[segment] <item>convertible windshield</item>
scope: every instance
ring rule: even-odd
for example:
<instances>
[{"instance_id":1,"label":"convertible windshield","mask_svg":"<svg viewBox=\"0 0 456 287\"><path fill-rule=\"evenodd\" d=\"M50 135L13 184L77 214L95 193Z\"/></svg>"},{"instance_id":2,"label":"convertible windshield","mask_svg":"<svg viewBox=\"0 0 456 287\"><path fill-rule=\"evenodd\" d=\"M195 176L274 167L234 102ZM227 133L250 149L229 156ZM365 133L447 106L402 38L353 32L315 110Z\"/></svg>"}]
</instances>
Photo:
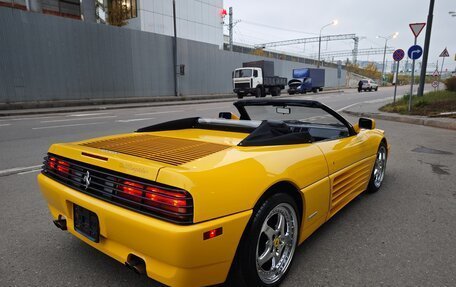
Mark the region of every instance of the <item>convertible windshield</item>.
<instances>
[{"instance_id":1,"label":"convertible windshield","mask_svg":"<svg viewBox=\"0 0 456 287\"><path fill-rule=\"evenodd\" d=\"M297 106L285 106L263 105L256 105L248 106L248 105L244 107L251 120L279 120L291 124L297 124L306 123L330 125L339 126L343 127L344 126L340 121L330 114L320 108Z\"/></svg>"}]
</instances>

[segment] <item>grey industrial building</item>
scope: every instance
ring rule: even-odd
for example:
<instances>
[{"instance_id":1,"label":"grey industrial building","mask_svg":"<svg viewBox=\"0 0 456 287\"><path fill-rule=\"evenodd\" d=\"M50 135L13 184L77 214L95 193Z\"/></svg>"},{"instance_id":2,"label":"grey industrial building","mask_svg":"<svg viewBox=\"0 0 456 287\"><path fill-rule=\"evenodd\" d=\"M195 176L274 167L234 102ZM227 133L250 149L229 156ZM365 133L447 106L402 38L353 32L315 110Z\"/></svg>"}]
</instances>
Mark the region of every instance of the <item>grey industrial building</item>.
<instances>
[{"instance_id":1,"label":"grey industrial building","mask_svg":"<svg viewBox=\"0 0 456 287\"><path fill-rule=\"evenodd\" d=\"M175 95L174 82L172 0L48 0L0 0L0 54L0 104L23 102L47 102L125 99L134 99L161 96L171 96ZM236 46L233 51L227 51L223 43L223 22L219 12L223 7L223 0L176 0L177 60L177 66L183 67L183 73L177 76L178 95L221 94L232 92L231 71L246 61L266 59L275 61L277 75L290 78L292 68L313 67L313 61L291 56L268 53L269 58L254 56L249 48ZM114 27L102 24L106 19L106 13L111 1L119 1L134 10L125 27ZM334 87L345 83L346 72L342 70L342 78L338 79L336 66L328 66L326 73L326 87Z\"/></svg>"}]
</instances>

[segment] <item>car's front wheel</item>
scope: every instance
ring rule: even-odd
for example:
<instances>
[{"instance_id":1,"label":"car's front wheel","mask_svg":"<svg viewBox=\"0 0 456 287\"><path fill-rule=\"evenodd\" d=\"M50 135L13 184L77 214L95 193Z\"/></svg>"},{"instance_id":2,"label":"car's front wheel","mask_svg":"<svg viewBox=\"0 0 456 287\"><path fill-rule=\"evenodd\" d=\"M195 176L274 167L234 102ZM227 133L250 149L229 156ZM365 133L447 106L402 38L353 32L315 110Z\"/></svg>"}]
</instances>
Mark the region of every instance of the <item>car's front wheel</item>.
<instances>
[{"instance_id":1,"label":"car's front wheel","mask_svg":"<svg viewBox=\"0 0 456 287\"><path fill-rule=\"evenodd\" d=\"M379 190L383 182L385 176L387 159L387 149L386 144L382 142L379 147L375 161L374 165L367 191L372 193L375 192Z\"/></svg>"},{"instance_id":2,"label":"car's front wheel","mask_svg":"<svg viewBox=\"0 0 456 287\"><path fill-rule=\"evenodd\" d=\"M231 277L228 282L228 286L260 286L268 287L277 286L282 282L290 268L298 242L299 224L298 208L295 202L289 195L282 193L278 193L273 195L264 201L253 215L253 217L246 230L237 252L236 258L231 273Z\"/></svg>"}]
</instances>

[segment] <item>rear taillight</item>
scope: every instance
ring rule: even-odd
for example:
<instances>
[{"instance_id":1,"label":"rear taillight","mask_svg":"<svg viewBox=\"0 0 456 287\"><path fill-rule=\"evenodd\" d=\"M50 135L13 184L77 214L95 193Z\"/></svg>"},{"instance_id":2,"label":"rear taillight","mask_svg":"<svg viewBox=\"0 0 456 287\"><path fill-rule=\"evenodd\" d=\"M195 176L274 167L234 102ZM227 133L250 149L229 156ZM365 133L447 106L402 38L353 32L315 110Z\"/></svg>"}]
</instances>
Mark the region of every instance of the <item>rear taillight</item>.
<instances>
[{"instance_id":1,"label":"rear taillight","mask_svg":"<svg viewBox=\"0 0 456 287\"><path fill-rule=\"evenodd\" d=\"M70 170L70 166L68 162L49 156L51 157L48 157L46 164L47 163L49 170L53 171L51 172L56 172L61 175L67 177L69 176Z\"/></svg>"},{"instance_id":2,"label":"rear taillight","mask_svg":"<svg viewBox=\"0 0 456 287\"><path fill-rule=\"evenodd\" d=\"M61 160L58 160L57 169L58 172L64 175L68 176L69 174L69 167L70 167L69 163L66 162Z\"/></svg>"},{"instance_id":3,"label":"rear taillight","mask_svg":"<svg viewBox=\"0 0 456 287\"><path fill-rule=\"evenodd\" d=\"M122 186L120 186L120 191L119 196L123 197L136 202L140 202L142 201L143 193L144 186L141 184L129 181L124 181Z\"/></svg>"},{"instance_id":4,"label":"rear taillight","mask_svg":"<svg viewBox=\"0 0 456 287\"><path fill-rule=\"evenodd\" d=\"M145 202L148 205L166 210L173 212L185 214L189 211L187 209L188 203L185 194L180 192L168 191L160 188L154 187L147 187L147 191L145 194L146 199Z\"/></svg>"},{"instance_id":5,"label":"rear taillight","mask_svg":"<svg viewBox=\"0 0 456 287\"><path fill-rule=\"evenodd\" d=\"M171 218L180 219L187 218L192 212L192 200L189 194L184 191L169 190L160 187L144 185L136 182L124 180L121 184L118 185L118 196L122 197L134 202L140 203L144 208Z\"/></svg>"}]
</instances>

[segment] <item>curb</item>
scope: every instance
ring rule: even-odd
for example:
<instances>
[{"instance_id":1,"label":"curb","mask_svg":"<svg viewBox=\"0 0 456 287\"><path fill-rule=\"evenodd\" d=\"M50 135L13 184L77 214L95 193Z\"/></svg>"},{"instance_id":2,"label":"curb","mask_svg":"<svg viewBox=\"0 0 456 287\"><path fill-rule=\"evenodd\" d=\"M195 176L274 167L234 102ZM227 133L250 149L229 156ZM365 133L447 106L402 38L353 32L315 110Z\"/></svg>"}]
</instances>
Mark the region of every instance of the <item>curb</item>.
<instances>
[{"instance_id":1,"label":"curb","mask_svg":"<svg viewBox=\"0 0 456 287\"><path fill-rule=\"evenodd\" d=\"M420 125L439 128L452 130L456 130L456 120L453 122L444 122L433 119L428 118L424 118L408 117L396 115L392 115L381 113L353 112L355 111L344 110L343 112L350 115L360 117L368 117L376 119L391 121Z\"/></svg>"},{"instance_id":2,"label":"curb","mask_svg":"<svg viewBox=\"0 0 456 287\"><path fill-rule=\"evenodd\" d=\"M1 104L0 105L0 117L43 114L64 113L79 112L121 109L148 107L156 107L181 105L202 104L208 103L229 102L237 100L237 96L234 94L227 94L225 95L177 97L158 97L154 99L142 99L139 101L127 103L120 100L113 100L112 102L103 104L96 101L90 102L89 105L81 106L77 104L81 102L65 102L66 106L42 108L27 110L27 106L29 109L37 103L28 103L23 106L20 104L13 104L19 109L2 109ZM338 89L322 91L320 94L324 94L339 93ZM289 97L291 95L284 94L275 98ZM60 103L53 103L58 105Z\"/></svg>"}]
</instances>

